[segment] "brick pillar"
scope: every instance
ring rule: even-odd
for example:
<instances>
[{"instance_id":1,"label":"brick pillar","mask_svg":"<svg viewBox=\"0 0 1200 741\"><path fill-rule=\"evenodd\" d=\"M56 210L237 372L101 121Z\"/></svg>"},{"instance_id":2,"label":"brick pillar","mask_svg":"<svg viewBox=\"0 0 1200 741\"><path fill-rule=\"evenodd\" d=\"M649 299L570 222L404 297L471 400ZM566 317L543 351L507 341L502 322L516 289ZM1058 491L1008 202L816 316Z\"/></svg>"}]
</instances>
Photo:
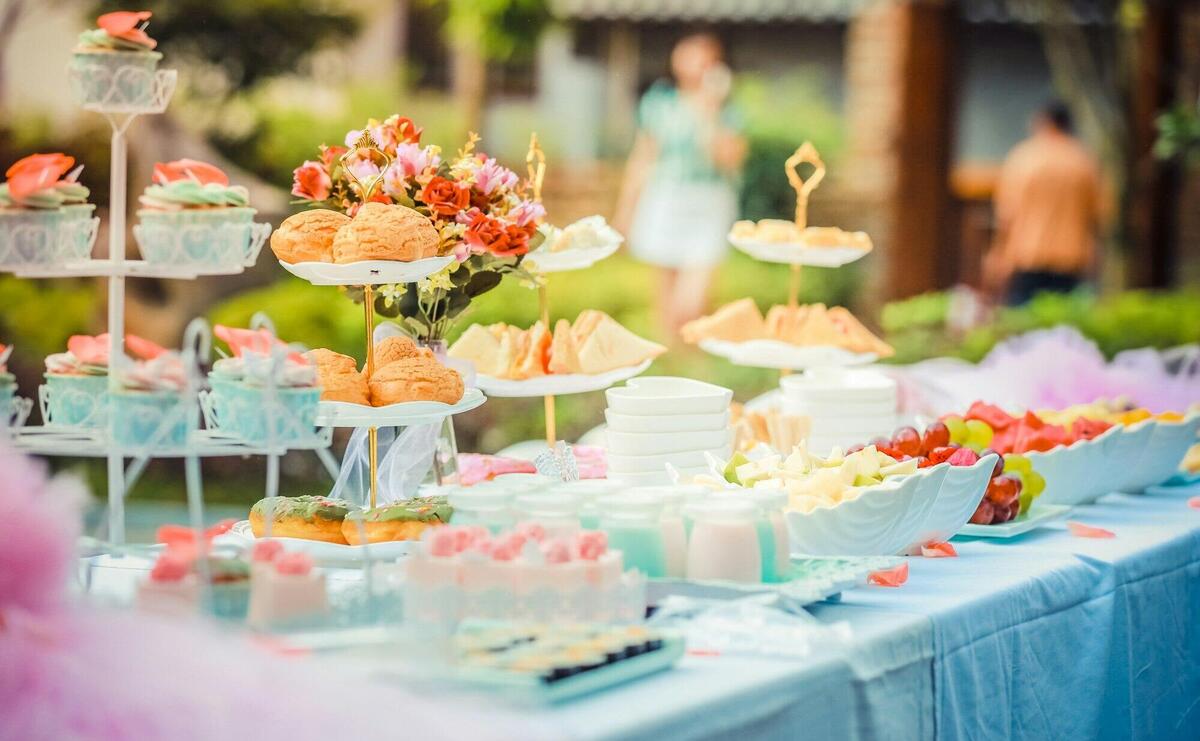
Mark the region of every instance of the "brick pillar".
<instances>
[{"instance_id":1,"label":"brick pillar","mask_svg":"<svg viewBox=\"0 0 1200 741\"><path fill-rule=\"evenodd\" d=\"M939 268L950 201L948 175L952 142L950 53L951 15L943 0L881 0L868 7L850 24L845 62L847 85L848 165L842 179L856 191L856 199L873 213L870 229L878 254L872 274L871 295L886 299L908 296L941 286L947 277Z\"/></svg>"}]
</instances>

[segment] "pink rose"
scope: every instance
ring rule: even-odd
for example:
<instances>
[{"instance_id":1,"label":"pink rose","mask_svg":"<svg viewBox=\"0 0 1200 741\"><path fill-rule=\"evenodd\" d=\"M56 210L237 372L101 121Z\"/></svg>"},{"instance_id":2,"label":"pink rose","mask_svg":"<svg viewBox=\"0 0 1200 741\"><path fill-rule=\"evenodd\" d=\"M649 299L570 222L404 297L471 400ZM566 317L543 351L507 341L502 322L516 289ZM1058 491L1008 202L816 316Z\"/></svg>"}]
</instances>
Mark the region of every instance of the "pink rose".
<instances>
[{"instance_id":1,"label":"pink rose","mask_svg":"<svg viewBox=\"0 0 1200 741\"><path fill-rule=\"evenodd\" d=\"M544 218L546 214L546 210L542 204L530 201L521 201L518 205L511 209L508 214L508 218L513 221L519 226L523 227L535 222L539 221Z\"/></svg>"},{"instance_id":2,"label":"pink rose","mask_svg":"<svg viewBox=\"0 0 1200 741\"><path fill-rule=\"evenodd\" d=\"M294 170L294 179L291 194L304 200L321 201L329 197L332 186L332 182L329 174L319 161L306 160L302 165Z\"/></svg>"},{"instance_id":3,"label":"pink rose","mask_svg":"<svg viewBox=\"0 0 1200 741\"><path fill-rule=\"evenodd\" d=\"M475 189L486 195L491 195L497 188L506 188L510 189L516 185L519 179L514 172L498 164L494 158L489 158L473 169Z\"/></svg>"}]
</instances>

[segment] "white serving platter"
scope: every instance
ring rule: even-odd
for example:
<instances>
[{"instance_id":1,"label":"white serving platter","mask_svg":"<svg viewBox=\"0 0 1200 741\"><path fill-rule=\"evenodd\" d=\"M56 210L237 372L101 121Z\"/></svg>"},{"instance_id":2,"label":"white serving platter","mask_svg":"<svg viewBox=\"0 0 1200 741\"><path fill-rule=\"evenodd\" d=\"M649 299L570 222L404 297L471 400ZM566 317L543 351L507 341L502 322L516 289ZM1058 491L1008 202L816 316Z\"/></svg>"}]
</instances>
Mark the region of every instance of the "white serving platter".
<instances>
[{"instance_id":1,"label":"white serving platter","mask_svg":"<svg viewBox=\"0 0 1200 741\"><path fill-rule=\"evenodd\" d=\"M596 263L614 254L620 247L622 241L616 241L599 247L570 249L556 252L540 249L527 255L524 264L533 272L544 274L570 271L589 268Z\"/></svg>"},{"instance_id":2,"label":"white serving platter","mask_svg":"<svg viewBox=\"0 0 1200 741\"><path fill-rule=\"evenodd\" d=\"M653 360L647 360L637 365L617 369L600 374L555 374L520 380L503 379L485 375L476 375L476 386L489 396L508 398L524 398L568 395L603 390L615 384L639 375L649 368Z\"/></svg>"},{"instance_id":3,"label":"white serving platter","mask_svg":"<svg viewBox=\"0 0 1200 741\"><path fill-rule=\"evenodd\" d=\"M453 261L454 256L441 256L408 262L383 260L374 260L340 264L321 262L279 263L284 269L296 276L318 286L349 285L375 285L414 282L440 271Z\"/></svg>"},{"instance_id":4,"label":"white serving platter","mask_svg":"<svg viewBox=\"0 0 1200 741\"><path fill-rule=\"evenodd\" d=\"M741 342L707 339L700 342L699 347L708 353L724 358L737 365L752 367L791 370L826 367L845 367L869 364L877 360L878 356L873 353L856 353L833 346L800 346L777 340L764 339Z\"/></svg>"},{"instance_id":5,"label":"white serving platter","mask_svg":"<svg viewBox=\"0 0 1200 741\"><path fill-rule=\"evenodd\" d=\"M407 402L378 407L335 401L319 401L315 422L317 427L400 427L437 422L446 417L470 411L482 405L488 399L478 388L467 388L461 400L453 405L431 401L421 401Z\"/></svg>"},{"instance_id":6,"label":"white serving platter","mask_svg":"<svg viewBox=\"0 0 1200 741\"><path fill-rule=\"evenodd\" d=\"M1065 515L1072 507L1065 505L1042 504L1037 503L1028 512L1008 522L1000 524L982 525L968 523L959 530L958 535L963 536L989 538L1012 538L1031 531Z\"/></svg>"},{"instance_id":7,"label":"white serving platter","mask_svg":"<svg viewBox=\"0 0 1200 741\"><path fill-rule=\"evenodd\" d=\"M729 240L735 248L756 259L768 262L818 267L835 268L854 262L868 254L871 250L856 246L847 245L815 247L799 243L787 243L769 242L743 237L734 237L730 235Z\"/></svg>"}]
</instances>

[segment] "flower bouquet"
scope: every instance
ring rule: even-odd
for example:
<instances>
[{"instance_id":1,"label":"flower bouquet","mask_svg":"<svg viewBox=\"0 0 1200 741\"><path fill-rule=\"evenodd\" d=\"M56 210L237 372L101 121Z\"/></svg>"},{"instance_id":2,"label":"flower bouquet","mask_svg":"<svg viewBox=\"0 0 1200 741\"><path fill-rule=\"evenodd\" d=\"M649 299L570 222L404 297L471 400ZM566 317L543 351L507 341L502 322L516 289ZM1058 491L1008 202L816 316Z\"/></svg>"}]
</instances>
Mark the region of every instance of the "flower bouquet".
<instances>
[{"instance_id":1,"label":"flower bouquet","mask_svg":"<svg viewBox=\"0 0 1200 741\"><path fill-rule=\"evenodd\" d=\"M341 211L352 217L365 202L403 205L429 217L440 236L439 255L453 254L456 259L444 269L416 283L380 286L374 300L376 313L397 319L405 332L425 344L437 344L475 298L497 287L506 274L534 280L522 266L523 257L544 239L538 228L545 214L544 207L525 196L526 186L516 174L474 148L480 139L473 133L453 158L444 158L438 146L420 144L422 130L407 118L394 115L383 121L369 120L365 129L349 131L342 146L321 146L319 159L306 161L295 169L292 193L307 205ZM358 301L362 291L347 290Z\"/></svg>"}]
</instances>

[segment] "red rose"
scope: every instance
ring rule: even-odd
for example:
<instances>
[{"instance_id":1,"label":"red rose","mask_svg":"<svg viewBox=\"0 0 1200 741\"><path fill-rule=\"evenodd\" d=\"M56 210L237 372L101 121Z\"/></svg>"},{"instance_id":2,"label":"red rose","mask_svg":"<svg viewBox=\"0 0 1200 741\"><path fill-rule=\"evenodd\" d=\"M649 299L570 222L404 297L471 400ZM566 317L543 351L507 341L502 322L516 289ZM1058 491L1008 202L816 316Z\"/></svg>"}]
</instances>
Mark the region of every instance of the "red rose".
<instances>
[{"instance_id":1,"label":"red rose","mask_svg":"<svg viewBox=\"0 0 1200 741\"><path fill-rule=\"evenodd\" d=\"M434 214L446 217L452 217L469 205L470 199L469 189L443 177L438 176L431 179L421 192L420 198L430 209Z\"/></svg>"},{"instance_id":2,"label":"red rose","mask_svg":"<svg viewBox=\"0 0 1200 741\"><path fill-rule=\"evenodd\" d=\"M396 123L396 129L400 143L410 143L419 144L421 136L423 132L423 128L417 127L411 119L407 117L399 117Z\"/></svg>"},{"instance_id":3,"label":"red rose","mask_svg":"<svg viewBox=\"0 0 1200 741\"><path fill-rule=\"evenodd\" d=\"M329 197L332 184L329 173L319 161L306 161L299 167L294 170L294 181L291 193L301 199L316 201L323 201Z\"/></svg>"},{"instance_id":4,"label":"red rose","mask_svg":"<svg viewBox=\"0 0 1200 741\"><path fill-rule=\"evenodd\" d=\"M332 171L335 165L341 157L347 153L348 148L343 146L323 146L321 149L321 161L327 171Z\"/></svg>"},{"instance_id":5,"label":"red rose","mask_svg":"<svg viewBox=\"0 0 1200 741\"><path fill-rule=\"evenodd\" d=\"M527 228L516 225L508 225L506 228L506 234L508 238L509 246L508 250L502 253L494 253L500 256L517 256L526 254L529 250L529 246L530 232Z\"/></svg>"},{"instance_id":6,"label":"red rose","mask_svg":"<svg viewBox=\"0 0 1200 741\"><path fill-rule=\"evenodd\" d=\"M475 212L472 217L464 236L464 241L474 252L481 253L485 252L500 256L508 255L511 248L509 235L503 223L480 212Z\"/></svg>"}]
</instances>

